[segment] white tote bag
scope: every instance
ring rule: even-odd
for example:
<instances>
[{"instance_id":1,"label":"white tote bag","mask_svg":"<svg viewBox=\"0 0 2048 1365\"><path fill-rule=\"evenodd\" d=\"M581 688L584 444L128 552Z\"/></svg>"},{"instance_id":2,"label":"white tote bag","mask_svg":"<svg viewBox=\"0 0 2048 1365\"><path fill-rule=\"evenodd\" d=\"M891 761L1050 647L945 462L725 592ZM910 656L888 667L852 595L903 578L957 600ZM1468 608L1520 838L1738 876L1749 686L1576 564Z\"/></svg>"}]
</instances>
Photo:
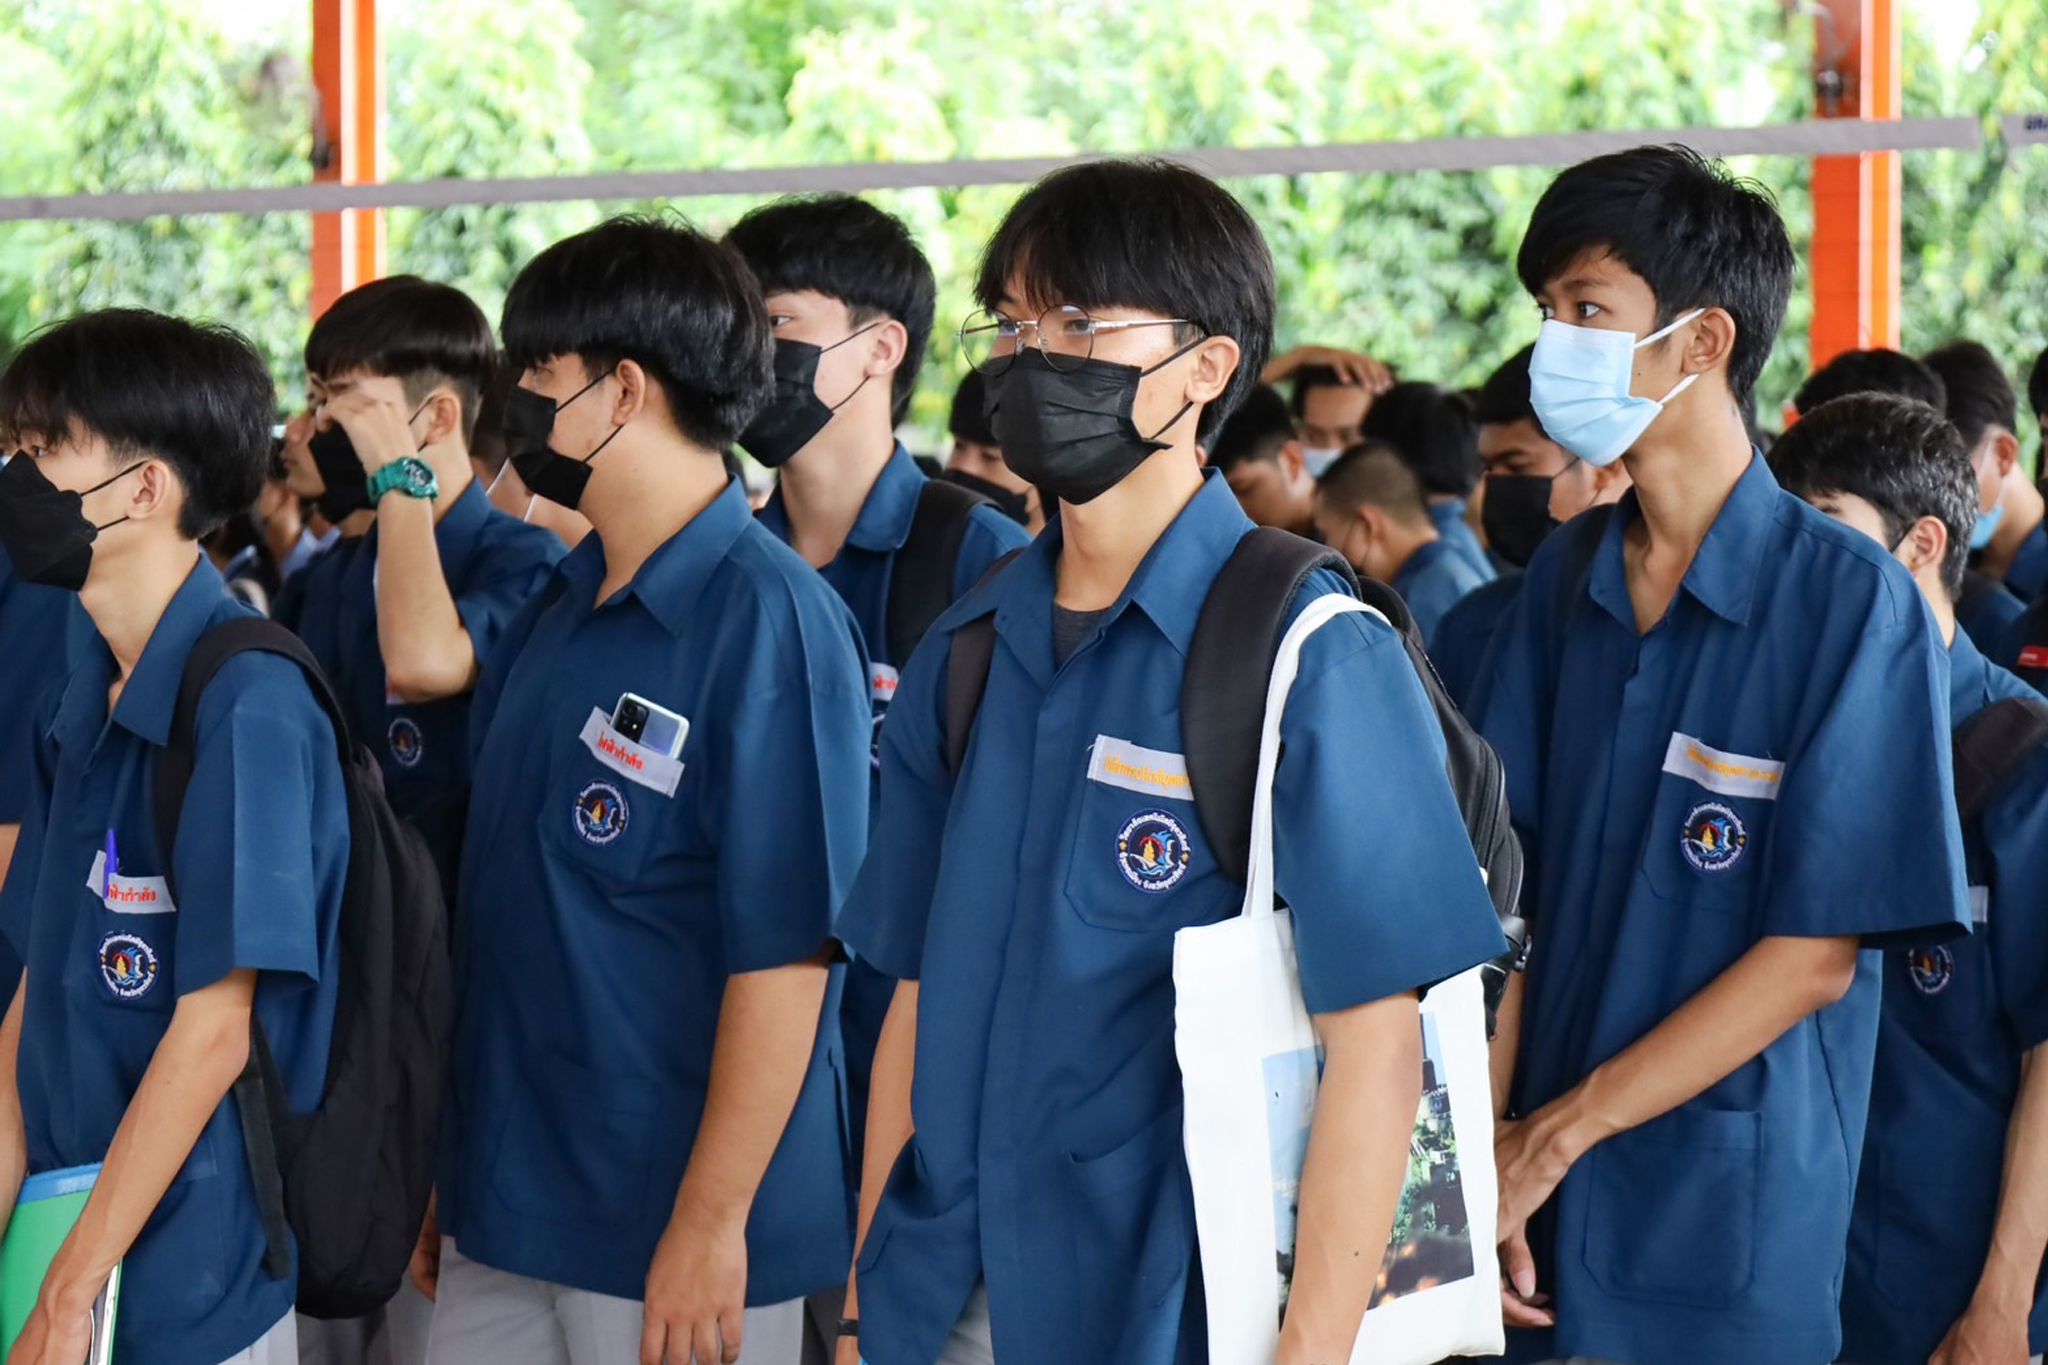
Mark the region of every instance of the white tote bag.
<instances>
[{"instance_id":1,"label":"white tote bag","mask_svg":"<svg viewBox=\"0 0 2048 1365\"><path fill-rule=\"evenodd\" d=\"M1192 1182L1213 1365L1271 1365L1292 1269L1299 1189L1320 1074L1320 1050L1305 1006L1297 970L1291 916L1274 903L1272 797L1281 719L1306 637L1338 613L1372 610L1349 596L1333 594L1310 603L1283 638L1271 677L1259 760L1246 898L1240 917L1178 932L1175 942L1176 1043L1185 1099L1184 1144ZM1425 1072L1407 1176L1385 1262L1350 1358L1353 1365L1426 1365L1452 1355L1492 1355L1504 1350L1495 1250L1496 1177L1482 982L1477 968L1431 989L1420 1008Z\"/></svg>"}]
</instances>

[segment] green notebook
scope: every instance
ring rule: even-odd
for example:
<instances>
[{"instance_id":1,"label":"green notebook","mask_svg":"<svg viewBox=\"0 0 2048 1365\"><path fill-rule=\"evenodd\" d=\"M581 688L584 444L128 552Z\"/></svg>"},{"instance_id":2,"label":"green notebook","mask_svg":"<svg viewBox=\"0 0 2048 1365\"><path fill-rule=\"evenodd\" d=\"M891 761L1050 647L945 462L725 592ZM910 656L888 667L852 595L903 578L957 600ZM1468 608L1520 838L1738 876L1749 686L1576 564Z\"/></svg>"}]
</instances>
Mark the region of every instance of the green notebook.
<instances>
[{"instance_id":1,"label":"green notebook","mask_svg":"<svg viewBox=\"0 0 2048 1365\"><path fill-rule=\"evenodd\" d=\"M0 1249L0 1354L11 1348L34 1307L50 1262L80 1215L100 1169L97 1164L45 1172L25 1179ZM93 1309L94 1331L86 1365L106 1365L110 1362L121 1273L118 1264Z\"/></svg>"}]
</instances>

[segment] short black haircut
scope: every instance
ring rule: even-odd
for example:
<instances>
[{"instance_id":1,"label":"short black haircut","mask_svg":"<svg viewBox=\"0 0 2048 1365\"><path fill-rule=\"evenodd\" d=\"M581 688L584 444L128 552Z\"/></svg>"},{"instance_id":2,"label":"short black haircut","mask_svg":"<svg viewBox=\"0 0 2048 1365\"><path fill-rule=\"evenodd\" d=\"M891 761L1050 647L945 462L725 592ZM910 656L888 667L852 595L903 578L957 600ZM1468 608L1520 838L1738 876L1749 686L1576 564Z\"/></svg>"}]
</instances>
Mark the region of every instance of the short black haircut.
<instances>
[{"instance_id":1,"label":"short black haircut","mask_svg":"<svg viewBox=\"0 0 2048 1365\"><path fill-rule=\"evenodd\" d=\"M1738 400L1751 392L1781 327L1794 273L1794 256L1785 227L1769 193L1753 181L1735 178L1720 164L1682 146L1646 146L1585 161L1562 172L1539 199L1517 258L1518 277L1530 294L1538 294L1582 255L1603 251L1646 282L1657 302L1659 329L1695 308L1725 308L1737 328L1728 367L1728 387Z\"/></svg>"},{"instance_id":2,"label":"short black haircut","mask_svg":"<svg viewBox=\"0 0 2048 1365\"><path fill-rule=\"evenodd\" d=\"M1990 426L1997 426L2010 433L2018 432L2016 392L1993 353L1977 342L1959 339L1949 341L1921 358L1942 381L1946 391L1946 413L1962 435L1966 450L1974 450Z\"/></svg>"},{"instance_id":3,"label":"short black haircut","mask_svg":"<svg viewBox=\"0 0 2048 1365\"><path fill-rule=\"evenodd\" d=\"M1542 426L1533 407L1529 371L1533 348L1527 345L1500 365L1477 391L1472 400L1474 421L1479 425L1496 425L1528 420L1541 432Z\"/></svg>"},{"instance_id":4,"label":"short black haircut","mask_svg":"<svg viewBox=\"0 0 2048 1365\"><path fill-rule=\"evenodd\" d=\"M841 301L857 328L887 317L902 323L908 335L906 351L893 376L893 419L899 423L906 415L934 325L936 286L930 263L904 222L876 206L848 194L790 197L751 211L730 229L724 240L748 262L764 293L812 291Z\"/></svg>"},{"instance_id":5,"label":"short black haircut","mask_svg":"<svg viewBox=\"0 0 2048 1365\"><path fill-rule=\"evenodd\" d=\"M1218 184L1190 168L1159 158L1094 160L1055 171L1030 188L1010 210L986 247L975 285L976 300L984 309L1002 306L1014 275L1029 298L1048 304L1067 304L1086 309L1128 308L1191 320L1192 326L1174 329L1183 345L1203 335L1229 337L1238 344L1241 359L1225 391L1201 413L1196 439L1209 439L1251 391L1269 358L1276 307L1274 271L1268 247L1257 225L1239 202Z\"/></svg>"},{"instance_id":6,"label":"short black haircut","mask_svg":"<svg viewBox=\"0 0 2048 1365\"><path fill-rule=\"evenodd\" d=\"M408 403L417 404L443 382L455 391L461 407L461 431L466 444L474 437L481 395L497 364L497 348L489 321L472 299L454 287L407 274L372 281L342 295L312 326L303 352L308 375L328 381L356 372L400 380Z\"/></svg>"},{"instance_id":7,"label":"short black haircut","mask_svg":"<svg viewBox=\"0 0 2048 1365\"><path fill-rule=\"evenodd\" d=\"M77 315L36 334L15 355L0 378L0 433L36 432L47 442L63 437L74 422L105 440L118 462L154 456L170 464L186 496L177 528L181 536L196 541L255 503L269 469L277 394L265 363L242 334L219 324L193 322L139 309L110 309Z\"/></svg>"},{"instance_id":8,"label":"short black haircut","mask_svg":"<svg viewBox=\"0 0 2048 1365\"><path fill-rule=\"evenodd\" d=\"M969 369L956 389L952 403L948 430L952 437L986 446L1000 447L986 413L986 384L979 370Z\"/></svg>"},{"instance_id":9,"label":"short black haircut","mask_svg":"<svg viewBox=\"0 0 2048 1365\"><path fill-rule=\"evenodd\" d=\"M549 246L521 270L505 300L502 325L506 354L520 369L572 353L580 356L592 380L630 358L659 383L679 431L695 444L714 451L729 445L763 407L772 391L772 338L758 283L738 253L674 217L620 216Z\"/></svg>"},{"instance_id":10,"label":"short black haircut","mask_svg":"<svg viewBox=\"0 0 2048 1365\"><path fill-rule=\"evenodd\" d=\"M1320 365L1304 365L1295 371L1289 398L1290 411L1297 419L1304 415L1307 395L1311 390L1321 388L1359 388L1360 386L1345 378L1332 367Z\"/></svg>"},{"instance_id":11,"label":"short black haircut","mask_svg":"<svg viewBox=\"0 0 2048 1365\"><path fill-rule=\"evenodd\" d=\"M1262 383L1253 388L1235 412L1225 422L1211 443L1209 451L1209 464L1226 474L1237 465L1248 461L1276 459L1280 451L1295 436L1293 419L1286 402L1274 388Z\"/></svg>"},{"instance_id":12,"label":"short black haircut","mask_svg":"<svg viewBox=\"0 0 2048 1365\"><path fill-rule=\"evenodd\" d=\"M2044 348L2035 361L2030 373L2028 384L2029 401L2038 421L2048 422L2048 348Z\"/></svg>"},{"instance_id":13,"label":"short black haircut","mask_svg":"<svg viewBox=\"0 0 2048 1365\"><path fill-rule=\"evenodd\" d=\"M1346 449L1318 481L1317 496L1325 505L1347 515L1366 504L1379 507L1397 521L1417 528L1430 524L1424 488L1416 473L1397 449L1383 441L1366 439Z\"/></svg>"},{"instance_id":14,"label":"short black haircut","mask_svg":"<svg viewBox=\"0 0 2048 1365\"><path fill-rule=\"evenodd\" d=\"M1948 544L1941 580L1952 598L1960 592L1978 512L1978 482L1961 436L1941 411L1923 402L1891 394L1865 391L1819 404L1777 440L1768 461L1781 487L1809 501L1832 494L1860 496L1879 513L1891 548L1899 544L1916 521L1929 515L1940 519L1948 531Z\"/></svg>"},{"instance_id":15,"label":"short black haircut","mask_svg":"<svg viewBox=\"0 0 2048 1365\"><path fill-rule=\"evenodd\" d=\"M1364 439L1386 442L1414 470L1426 494L1462 496L1470 494L1483 473L1478 450L1478 427L1471 404L1462 394L1425 382L1404 380L1375 398L1363 421L1361 434Z\"/></svg>"},{"instance_id":16,"label":"short black haircut","mask_svg":"<svg viewBox=\"0 0 2048 1365\"><path fill-rule=\"evenodd\" d=\"M1938 410L1945 410L1948 392L1940 375L1918 359L1894 350L1880 348L1842 352L1810 376L1792 398L1794 409L1802 415L1836 398L1857 393L1887 393L1914 399Z\"/></svg>"}]
</instances>

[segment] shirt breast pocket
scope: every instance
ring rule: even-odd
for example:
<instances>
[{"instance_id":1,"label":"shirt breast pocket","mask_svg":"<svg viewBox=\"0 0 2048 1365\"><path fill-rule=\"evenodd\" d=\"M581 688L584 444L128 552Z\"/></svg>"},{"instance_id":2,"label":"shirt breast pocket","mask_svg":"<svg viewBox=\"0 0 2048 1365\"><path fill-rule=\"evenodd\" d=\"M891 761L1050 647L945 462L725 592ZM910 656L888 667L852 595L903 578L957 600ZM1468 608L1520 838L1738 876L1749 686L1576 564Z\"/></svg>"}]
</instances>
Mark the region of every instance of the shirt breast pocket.
<instances>
[{"instance_id":1,"label":"shirt breast pocket","mask_svg":"<svg viewBox=\"0 0 2048 1365\"><path fill-rule=\"evenodd\" d=\"M144 904L139 908L119 899L122 891L116 887L114 903L89 891L84 933L74 945L70 976L84 986L87 997L106 1007L141 1016L168 1016L175 1004L176 989L173 969L178 915L174 909L157 909ZM132 884L145 884L156 879L134 878Z\"/></svg>"},{"instance_id":2,"label":"shirt breast pocket","mask_svg":"<svg viewBox=\"0 0 2048 1365\"><path fill-rule=\"evenodd\" d=\"M1660 779L1643 856L1646 880L1659 897L1705 908L1742 911L1757 903L1769 850L1769 835L1777 804L1774 799L1718 793L1687 777L1666 773Z\"/></svg>"},{"instance_id":3,"label":"shirt breast pocket","mask_svg":"<svg viewBox=\"0 0 2048 1365\"><path fill-rule=\"evenodd\" d=\"M1133 791L1091 780L1083 783L1078 821L1068 856L1064 895L1079 919L1095 928L1128 933L1170 932L1205 919L1212 906L1216 866L1191 801Z\"/></svg>"},{"instance_id":4,"label":"shirt breast pocket","mask_svg":"<svg viewBox=\"0 0 2048 1365\"><path fill-rule=\"evenodd\" d=\"M568 865L602 880L625 883L638 882L659 855L683 789L674 797L639 783L598 760L580 741L572 739L551 767L548 793L539 813L539 833L546 846L560 851Z\"/></svg>"}]
</instances>

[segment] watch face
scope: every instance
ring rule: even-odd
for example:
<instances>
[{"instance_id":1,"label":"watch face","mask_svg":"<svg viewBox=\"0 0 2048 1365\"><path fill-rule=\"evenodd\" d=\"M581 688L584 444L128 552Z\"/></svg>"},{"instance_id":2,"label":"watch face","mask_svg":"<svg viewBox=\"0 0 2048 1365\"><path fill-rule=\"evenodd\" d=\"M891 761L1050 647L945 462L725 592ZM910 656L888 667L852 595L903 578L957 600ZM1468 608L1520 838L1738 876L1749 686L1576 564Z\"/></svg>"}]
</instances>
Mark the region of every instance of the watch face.
<instances>
[{"instance_id":1,"label":"watch face","mask_svg":"<svg viewBox=\"0 0 2048 1365\"><path fill-rule=\"evenodd\" d=\"M405 462L405 474L407 485L420 496L430 495L433 490L435 480L431 469L423 462L413 459Z\"/></svg>"}]
</instances>

